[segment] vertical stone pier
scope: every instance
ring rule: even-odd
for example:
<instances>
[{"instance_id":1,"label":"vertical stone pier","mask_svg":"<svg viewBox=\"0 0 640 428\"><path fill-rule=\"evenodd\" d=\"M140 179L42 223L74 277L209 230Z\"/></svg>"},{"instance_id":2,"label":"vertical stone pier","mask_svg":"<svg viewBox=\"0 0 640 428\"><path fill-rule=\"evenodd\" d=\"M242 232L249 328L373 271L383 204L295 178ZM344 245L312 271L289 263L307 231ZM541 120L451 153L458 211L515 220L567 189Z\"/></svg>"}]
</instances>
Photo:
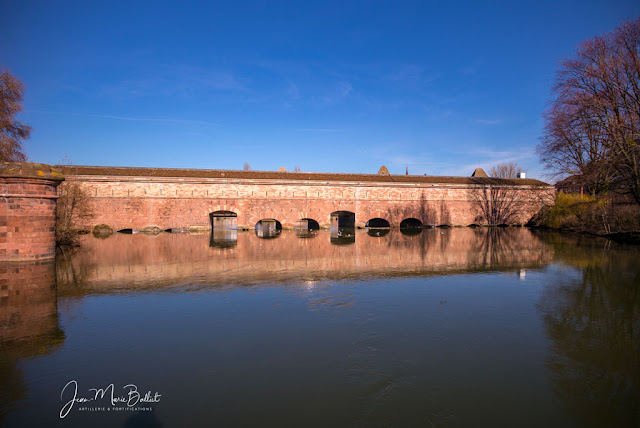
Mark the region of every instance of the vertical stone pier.
<instances>
[{"instance_id":1,"label":"vertical stone pier","mask_svg":"<svg viewBox=\"0 0 640 428\"><path fill-rule=\"evenodd\" d=\"M37 260L55 257L55 224L57 193L57 186L65 179L61 171L46 164L7 162L1 162L0 167L0 261L18 261Z\"/></svg>"}]
</instances>

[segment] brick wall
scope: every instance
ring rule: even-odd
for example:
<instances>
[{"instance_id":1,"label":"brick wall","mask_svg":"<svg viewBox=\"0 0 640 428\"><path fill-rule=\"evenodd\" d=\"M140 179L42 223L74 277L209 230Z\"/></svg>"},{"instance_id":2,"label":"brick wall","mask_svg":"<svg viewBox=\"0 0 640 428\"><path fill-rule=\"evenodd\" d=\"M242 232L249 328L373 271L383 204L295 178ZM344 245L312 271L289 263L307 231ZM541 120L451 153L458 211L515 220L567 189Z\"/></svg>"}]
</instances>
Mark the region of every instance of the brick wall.
<instances>
[{"instance_id":1,"label":"brick wall","mask_svg":"<svg viewBox=\"0 0 640 428\"><path fill-rule=\"evenodd\" d=\"M47 165L26 163L5 163L0 169L0 260L35 260L52 257L55 253L55 215L56 211L57 187L63 176L56 170Z\"/></svg>"},{"instance_id":2,"label":"brick wall","mask_svg":"<svg viewBox=\"0 0 640 428\"><path fill-rule=\"evenodd\" d=\"M86 175L66 174L66 185L79 184L88 197L93 217L85 220L83 226L89 228L97 224L106 224L115 229L140 229L146 226L156 226L163 228L210 227L209 213L220 210L236 212L239 226L253 228L260 219L272 218L281 222L284 227L292 227L299 219L310 218L319 222L322 227L329 227L330 213L341 210L355 212L357 226L362 228L369 219L378 217L388 220L392 226L398 226L405 218L417 218L426 225L447 225L462 226L485 223L473 196L483 185L440 183L394 183L253 179L244 179ZM539 209L544 201L551 202L555 191L552 186L508 185L509 191L517 194L519 213L511 223L525 224Z\"/></svg>"}]
</instances>

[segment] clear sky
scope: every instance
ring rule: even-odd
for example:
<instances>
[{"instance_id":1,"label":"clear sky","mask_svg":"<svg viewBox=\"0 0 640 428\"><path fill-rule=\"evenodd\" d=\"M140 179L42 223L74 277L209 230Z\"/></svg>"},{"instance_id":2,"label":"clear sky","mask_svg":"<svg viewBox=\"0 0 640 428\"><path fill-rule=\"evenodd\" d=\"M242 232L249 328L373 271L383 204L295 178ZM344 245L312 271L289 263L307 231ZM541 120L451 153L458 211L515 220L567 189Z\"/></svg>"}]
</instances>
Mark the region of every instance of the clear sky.
<instances>
[{"instance_id":1,"label":"clear sky","mask_svg":"<svg viewBox=\"0 0 640 428\"><path fill-rule=\"evenodd\" d=\"M304 171L376 173L383 163L394 173L438 175L470 175L475 167L488 168L499 162L516 161L533 177L545 178L534 151L543 127L542 117L558 61L572 54L580 41L613 29L625 19L640 16L640 2L618 0L467 2L342 1L185 2L173 5L138 1L100 1L60 2L4 1L0 18L0 61L27 84L22 119L33 127L32 138L25 143L30 161L57 164L67 158L72 164L230 169L241 169L246 161L256 170L293 169L297 164Z\"/></svg>"}]
</instances>

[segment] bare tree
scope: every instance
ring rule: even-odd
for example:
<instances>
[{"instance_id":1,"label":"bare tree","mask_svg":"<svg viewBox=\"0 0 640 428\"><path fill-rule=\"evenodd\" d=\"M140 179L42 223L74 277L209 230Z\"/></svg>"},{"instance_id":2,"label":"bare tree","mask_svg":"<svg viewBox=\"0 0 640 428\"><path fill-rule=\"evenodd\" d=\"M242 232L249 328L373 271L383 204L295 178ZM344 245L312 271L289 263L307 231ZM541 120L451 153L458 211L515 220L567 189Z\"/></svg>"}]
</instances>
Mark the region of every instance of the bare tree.
<instances>
[{"instance_id":1,"label":"bare tree","mask_svg":"<svg viewBox=\"0 0 640 428\"><path fill-rule=\"evenodd\" d=\"M640 18L623 24L610 33L595 37L582 43L579 47L575 58L564 60L557 72L550 106L544 115L545 131L537 150L546 167L559 176L574 175L587 187L596 192L608 190L631 194L640 205Z\"/></svg>"},{"instance_id":2,"label":"bare tree","mask_svg":"<svg viewBox=\"0 0 640 428\"><path fill-rule=\"evenodd\" d=\"M31 131L30 127L17 120L14 116L18 113L22 111L22 106L24 86L21 80L12 75L9 70L4 67L0 67L0 161L25 161L26 157L24 153L21 141L29 138Z\"/></svg>"},{"instance_id":3,"label":"bare tree","mask_svg":"<svg viewBox=\"0 0 640 428\"><path fill-rule=\"evenodd\" d=\"M496 165L491 168L489 172L489 177L500 178L518 178L518 173L522 172L522 168L515 162L509 162Z\"/></svg>"},{"instance_id":4,"label":"bare tree","mask_svg":"<svg viewBox=\"0 0 640 428\"><path fill-rule=\"evenodd\" d=\"M519 191L508 187L495 184L487 184L480 188L471 191L471 199L479 210L480 214L476 219L477 222L485 221L489 225L498 226L496 225L512 224L518 221L523 201Z\"/></svg>"},{"instance_id":5,"label":"bare tree","mask_svg":"<svg viewBox=\"0 0 640 428\"><path fill-rule=\"evenodd\" d=\"M247 162L245 162L243 166L243 170L246 171L250 171L251 169L251 167L249 163Z\"/></svg>"},{"instance_id":6,"label":"bare tree","mask_svg":"<svg viewBox=\"0 0 640 428\"><path fill-rule=\"evenodd\" d=\"M90 218L94 215L89 204L89 199L87 194L78 183L67 181L61 184L58 189L58 197L56 211L56 240L59 245L75 245L80 232L86 219Z\"/></svg>"}]
</instances>

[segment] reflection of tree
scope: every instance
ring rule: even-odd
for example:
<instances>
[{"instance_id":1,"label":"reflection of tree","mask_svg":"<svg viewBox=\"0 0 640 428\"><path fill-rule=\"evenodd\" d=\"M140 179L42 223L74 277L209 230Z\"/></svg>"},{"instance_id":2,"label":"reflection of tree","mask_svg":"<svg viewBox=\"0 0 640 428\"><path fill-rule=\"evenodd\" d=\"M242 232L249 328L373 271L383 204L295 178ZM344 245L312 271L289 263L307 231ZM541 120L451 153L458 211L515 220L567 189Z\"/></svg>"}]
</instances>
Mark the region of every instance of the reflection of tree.
<instances>
[{"instance_id":1,"label":"reflection of tree","mask_svg":"<svg viewBox=\"0 0 640 428\"><path fill-rule=\"evenodd\" d=\"M570 276L561 276L559 282L548 288L538 308L542 314L547 335L552 342L552 353L547 362L555 392L580 421L580 425L607 426L640 426L640 270L637 263L639 254L636 248L632 251L610 251L603 254L601 248L591 250L589 258L583 250L579 258L566 252L566 258L569 263L580 268L582 274L580 279ZM555 254L562 260L564 251L561 247Z\"/></svg>"},{"instance_id":2,"label":"reflection of tree","mask_svg":"<svg viewBox=\"0 0 640 428\"><path fill-rule=\"evenodd\" d=\"M469 251L470 266L483 266L485 267L498 266L502 264L511 257L515 250L520 248L522 243L522 235L521 230L509 228L481 228L473 230L477 239L472 241L473 251Z\"/></svg>"}]
</instances>

